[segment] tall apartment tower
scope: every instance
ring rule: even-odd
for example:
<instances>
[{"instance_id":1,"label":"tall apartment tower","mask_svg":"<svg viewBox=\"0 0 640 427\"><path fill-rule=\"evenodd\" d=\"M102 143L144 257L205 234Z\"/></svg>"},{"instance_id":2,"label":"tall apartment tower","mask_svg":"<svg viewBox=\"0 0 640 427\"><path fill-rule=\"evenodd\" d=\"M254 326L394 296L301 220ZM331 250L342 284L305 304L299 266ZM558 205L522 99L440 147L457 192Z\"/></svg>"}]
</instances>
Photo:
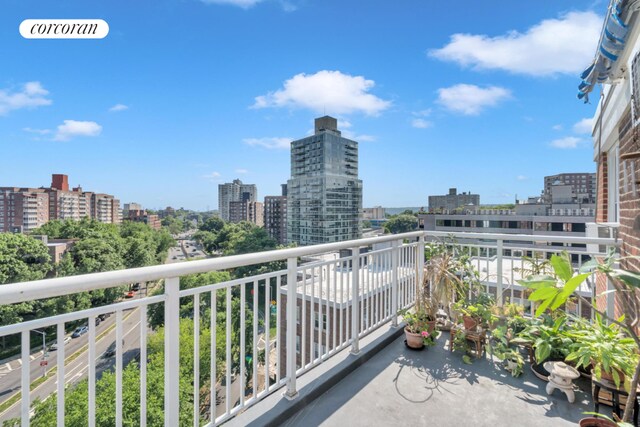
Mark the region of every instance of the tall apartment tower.
<instances>
[{"instance_id":1,"label":"tall apartment tower","mask_svg":"<svg viewBox=\"0 0 640 427\"><path fill-rule=\"evenodd\" d=\"M220 215L223 220L228 221L230 220L230 202L257 202L257 189L255 184L243 184L241 180L237 179L230 183L220 184L218 187L218 203Z\"/></svg>"},{"instance_id":2,"label":"tall apartment tower","mask_svg":"<svg viewBox=\"0 0 640 427\"><path fill-rule=\"evenodd\" d=\"M544 177L544 200L547 204L552 202L552 186L562 185L566 185L571 187L572 196L575 201L581 203L595 203L597 190L596 189L596 184L597 182L595 173L564 173L556 175Z\"/></svg>"},{"instance_id":3,"label":"tall apartment tower","mask_svg":"<svg viewBox=\"0 0 640 427\"><path fill-rule=\"evenodd\" d=\"M287 196L265 196L264 203L264 226L268 234L280 244L287 244Z\"/></svg>"},{"instance_id":4,"label":"tall apartment tower","mask_svg":"<svg viewBox=\"0 0 640 427\"><path fill-rule=\"evenodd\" d=\"M287 241L307 245L356 239L361 237L362 182L358 177L358 142L342 137L337 127L337 121L334 117L324 116L315 120L315 135L291 142L291 178L287 184L288 199L287 214Z\"/></svg>"}]
</instances>

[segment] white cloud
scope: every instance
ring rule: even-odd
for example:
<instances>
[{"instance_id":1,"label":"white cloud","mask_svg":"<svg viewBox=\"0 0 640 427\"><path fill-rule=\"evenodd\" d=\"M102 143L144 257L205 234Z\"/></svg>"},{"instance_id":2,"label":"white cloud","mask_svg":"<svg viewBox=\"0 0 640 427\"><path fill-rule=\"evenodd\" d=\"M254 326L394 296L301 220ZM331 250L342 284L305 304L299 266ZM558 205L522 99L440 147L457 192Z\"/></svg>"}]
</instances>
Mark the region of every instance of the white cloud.
<instances>
[{"instance_id":1,"label":"white cloud","mask_svg":"<svg viewBox=\"0 0 640 427\"><path fill-rule=\"evenodd\" d=\"M559 124L552 126L553 131L554 130L559 131L563 130L563 125Z\"/></svg>"},{"instance_id":2,"label":"white cloud","mask_svg":"<svg viewBox=\"0 0 640 427\"><path fill-rule=\"evenodd\" d=\"M250 8L257 4L263 0L200 0L204 3L209 4L217 4L237 6L246 9Z\"/></svg>"},{"instance_id":3,"label":"white cloud","mask_svg":"<svg viewBox=\"0 0 640 427\"><path fill-rule=\"evenodd\" d=\"M568 137L553 140L550 144L552 147L562 149L573 149L577 148L582 141L582 139L577 137L570 136Z\"/></svg>"},{"instance_id":4,"label":"white cloud","mask_svg":"<svg viewBox=\"0 0 640 427\"><path fill-rule=\"evenodd\" d=\"M374 116L390 107L391 103L368 92L375 86L374 80L368 80L361 76L353 76L336 71L323 70L313 74L298 74L284 82L282 89L255 98L255 102L252 108L282 107L299 108L306 108L318 113L326 112L330 114L347 114L355 112L359 112Z\"/></svg>"},{"instance_id":5,"label":"white cloud","mask_svg":"<svg viewBox=\"0 0 640 427\"><path fill-rule=\"evenodd\" d=\"M56 133L53 139L57 141L65 141L77 136L91 137L98 136L102 130L102 126L101 126L95 122L91 121L64 120L63 124L58 126Z\"/></svg>"},{"instance_id":6,"label":"white cloud","mask_svg":"<svg viewBox=\"0 0 640 427\"><path fill-rule=\"evenodd\" d=\"M269 149L289 149L292 138L272 137L265 137L261 138L249 138L243 139L244 143L251 146L260 146Z\"/></svg>"},{"instance_id":7,"label":"white cloud","mask_svg":"<svg viewBox=\"0 0 640 427\"><path fill-rule=\"evenodd\" d=\"M516 179L519 181L524 181L528 179L528 177L523 175L518 175Z\"/></svg>"},{"instance_id":8,"label":"white cloud","mask_svg":"<svg viewBox=\"0 0 640 427\"><path fill-rule=\"evenodd\" d=\"M127 105L121 104L117 104L108 109L111 112L117 112L127 110L129 107Z\"/></svg>"},{"instance_id":9,"label":"white cloud","mask_svg":"<svg viewBox=\"0 0 640 427\"><path fill-rule=\"evenodd\" d=\"M239 168L241 169L236 169L235 172L239 174L247 174L249 171L246 169L245 169Z\"/></svg>"},{"instance_id":10,"label":"white cloud","mask_svg":"<svg viewBox=\"0 0 640 427\"><path fill-rule=\"evenodd\" d=\"M50 93L43 88L40 82L35 81L25 83L20 91L12 91L8 89L0 90L0 115L6 114L10 111L25 108L33 108L52 104L51 100L46 97Z\"/></svg>"},{"instance_id":11,"label":"white cloud","mask_svg":"<svg viewBox=\"0 0 640 427\"><path fill-rule=\"evenodd\" d=\"M353 140L359 142L372 142L376 140L376 137L372 135L364 134L358 134L354 132L347 130L341 132L341 135L345 138Z\"/></svg>"},{"instance_id":12,"label":"white cloud","mask_svg":"<svg viewBox=\"0 0 640 427\"><path fill-rule=\"evenodd\" d=\"M51 132L51 130L47 129L37 129L26 127L27 128L23 128L23 131L36 134L43 135L50 134Z\"/></svg>"},{"instance_id":13,"label":"white cloud","mask_svg":"<svg viewBox=\"0 0 640 427\"><path fill-rule=\"evenodd\" d=\"M558 74L574 74L580 72L593 59L594 49L600 35L602 24L602 18L593 12L571 12L554 19L544 20L528 29L525 33L512 31L500 36L465 34L460 33L452 35L449 43L440 49L430 50L430 55L441 60L450 61L479 70L488 69L498 69L520 74L543 76Z\"/></svg>"},{"instance_id":14,"label":"white cloud","mask_svg":"<svg viewBox=\"0 0 640 427\"><path fill-rule=\"evenodd\" d=\"M433 123L424 119L420 118L414 118L411 123L412 127L417 128L423 129L431 127Z\"/></svg>"},{"instance_id":15,"label":"white cloud","mask_svg":"<svg viewBox=\"0 0 640 427\"><path fill-rule=\"evenodd\" d=\"M412 112L412 116L413 115L417 117L426 117L432 114L432 109L426 109L420 111Z\"/></svg>"},{"instance_id":16,"label":"white cloud","mask_svg":"<svg viewBox=\"0 0 640 427\"><path fill-rule=\"evenodd\" d=\"M496 106L498 103L511 97L511 92L507 89L495 86L491 86L484 88L475 85L465 84L460 84L445 88L438 89L439 96L437 102L452 111L467 115L478 115L484 108Z\"/></svg>"},{"instance_id":17,"label":"white cloud","mask_svg":"<svg viewBox=\"0 0 640 427\"><path fill-rule=\"evenodd\" d=\"M578 122L573 125L573 131L578 134L591 134L592 132L593 122L593 118L584 118Z\"/></svg>"},{"instance_id":18,"label":"white cloud","mask_svg":"<svg viewBox=\"0 0 640 427\"><path fill-rule=\"evenodd\" d=\"M211 172L211 173L203 175L202 178L208 179L212 181L217 180L215 179L220 178L221 174L219 172L215 171Z\"/></svg>"}]
</instances>

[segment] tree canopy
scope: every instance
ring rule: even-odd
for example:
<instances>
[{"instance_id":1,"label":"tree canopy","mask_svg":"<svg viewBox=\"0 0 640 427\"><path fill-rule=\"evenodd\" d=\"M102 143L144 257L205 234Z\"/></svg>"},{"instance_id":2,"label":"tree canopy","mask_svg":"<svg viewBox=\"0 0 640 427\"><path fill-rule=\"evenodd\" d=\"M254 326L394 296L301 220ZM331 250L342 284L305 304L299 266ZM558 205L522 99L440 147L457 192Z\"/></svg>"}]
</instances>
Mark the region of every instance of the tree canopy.
<instances>
[{"instance_id":1,"label":"tree canopy","mask_svg":"<svg viewBox=\"0 0 640 427\"><path fill-rule=\"evenodd\" d=\"M395 234L413 231L417 229L418 225L418 219L414 215L404 214L400 214L389 219L384 225L385 231L389 233Z\"/></svg>"}]
</instances>

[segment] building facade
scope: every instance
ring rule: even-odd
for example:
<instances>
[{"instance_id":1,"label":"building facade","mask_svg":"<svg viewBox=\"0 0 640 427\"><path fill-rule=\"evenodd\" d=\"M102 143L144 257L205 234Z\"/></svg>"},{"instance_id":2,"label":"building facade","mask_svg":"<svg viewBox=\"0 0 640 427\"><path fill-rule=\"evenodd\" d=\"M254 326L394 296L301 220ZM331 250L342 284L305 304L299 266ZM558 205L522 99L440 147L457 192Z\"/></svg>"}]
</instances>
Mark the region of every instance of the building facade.
<instances>
[{"instance_id":1,"label":"building facade","mask_svg":"<svg viewBox=\"0 0 640 427\"><path fill-rule=\"evenodd\" d=\"M337 127L337 119L327 116L315 120L315 135L291 142L291 178L287 184L288 199L287 226L287 241L303 245L308 245L356 239L361 237L362 182L358 177L358 142L342 137Z\"/></svg>"},{"instance_id":2,"label":"building facade","mask_svg":"<svg viewBox=\"0 0 640 427\"><path fill-rule=\"evenodd\" d=\"M377 207L368 208L364 208L362 218L363 216L363 220L376 220L385 219L385 209L381 206L375 206Z\"/></svg>"},{"instance_id":3,"label":"building facade","mask_svg":"<svg viewBox=\"0 0 640 427\"><path fill-rule=\"evenodd\" d=\"M262 202L252 201L254 202L244 201L233 201L229 203L229 222L236 223L243 221L250 222L260 227L264 226L264 206Z\"/></svg>"},{"instance_id":4,"label":"building facade","mask_svg":"<svg viewBox=\"0 0 640 427\"><path fill-rule=\"evenodd\" d=\"M287 243L287 197L283 195L284 196L266 196L264 203L264 226L269 236L276 240L278 243L283 245Z\"/></svg>"},{"instance_id":5,"label":"building facade","mask_svg":"<svg viewBox=\"0 0 640 427\"><path fill-rule=\"evenodd\" d=\"M257 202L257 188L255 184L243 184L241 180L237 179L231 183L219 184L218 189L218 205L221 218L226 221L230 221L230 202Z\"/></svg>"},{"instance_id":6,"label":"building facade","mask_svg":"<svg viewBox=\"0 0 640 427\"><path fill-rule=\"evenodd\" d=\"M28 232L44 224L50 220L58 219L63 220L70 219L76 221L86 217L92 218L105 223L121 223L119 200L111 195L83 191L81 187L70 189L67 175L53 174L50 187L34 188L0 187L0 232Z\"/></svg>"},{"instance_id":7,"label":"building facade","mask_svg":"<svg viewBox=\"0 0 640 427\"><path fill-rule=\"evenodd\" d=\"M477 208L480 204L480 196L477 194L472 194L469 192L465 192L458 194L456 188L450 188L448 195L433 195L428 197L429 208L428 208L429 212L433 212L452 211L459 208L472 206Z\"/></svg>"},{"instance_id":8,"label":"building facade","mask_svg":"<svg viewBox=\"0 0 640 427\"><path fill-rule=\"evenodd\" d=\"M582 203L595 203L596 195L596 173L561 173L561 174L544 177L544 191L543 196L546 203L552 203L552 186L563 185L569 187L573 198Z\"/></svg>"},{"instance_id":9,"label":"building facade","mask_svg":"<svg viewBox=\"0 0 640 427\"><path fill-rule=\"evenodd\" d=\"M49 221L49 196L44 189L8 187L0 187L0 232L28 232L43 225Z\"/></svg>"},{"instance_id":10,"label":"building facade","mask_svg":"<svg viewBox=\"0 0 640 427\"><path fill-rule=\"evenodd\" d=\"M615 230L614 234L620 241L621 268L640 273L640 260L634 257L640 256L640 21L634 2L622 2L612 1L606 13L600 38L594 49L594 62L580 77L578 97L587 101L592 90L600 83L602 91L592 125L593 158L597 165L597 194L596 223L600 226L597 232L602 233L604 227ZM597 298L598 307L605 310L616 319L621 313L619 302L611 292ZM605 292L612 287L604 277L600 277L596 286L597 295ZM607 33L611 34L613 28L620 38L613 45ZM613 46L617 49L612 55L609 49Z\"/></svg>"}]
</instances>

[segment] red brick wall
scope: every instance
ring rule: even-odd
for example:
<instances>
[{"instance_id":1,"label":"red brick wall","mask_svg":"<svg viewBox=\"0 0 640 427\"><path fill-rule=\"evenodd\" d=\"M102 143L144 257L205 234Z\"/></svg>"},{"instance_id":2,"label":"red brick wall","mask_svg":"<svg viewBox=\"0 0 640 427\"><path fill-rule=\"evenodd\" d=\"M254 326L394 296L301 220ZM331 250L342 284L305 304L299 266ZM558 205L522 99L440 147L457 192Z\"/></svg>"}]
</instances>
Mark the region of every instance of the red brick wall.
<instances>
[{"instance_id":1,"label":"red brick wall","mask_svg":"<svg viewBox=\"0 0 640 427\"><path fill-rule=\"evenodd\" d=\"M602 153L599 162L597 170L597 193L596 216L596 222L607 222L608 218L608 172L607 153Z\"/></svg>"},{"instance_id":2,"label":"red brick wall","mask_svg":"<svg viewBox=\"0 0 640 427\"><path fill-rule=\"evenodd\" d=\"M624 182L623 168L626 167L628 176L633 172L631 169L631 161L620 161L620 167L621 172L619 177L620 205L620 221L619 236L622 241L621 252L621 257L636 256L640 256L640 230L634 230L634 225L637 219L640 215L640 158L635 158L635 163L636 195L633 194L633 186L629 185L625 189ZM620 156L624 158L624 154L640 151L640 131L637 127L634 132L627 132L624 138L620 142ZM640 271L640 260L626 260L621 263L623 268L634 271Z\"/></svg>"}]
</instances>

